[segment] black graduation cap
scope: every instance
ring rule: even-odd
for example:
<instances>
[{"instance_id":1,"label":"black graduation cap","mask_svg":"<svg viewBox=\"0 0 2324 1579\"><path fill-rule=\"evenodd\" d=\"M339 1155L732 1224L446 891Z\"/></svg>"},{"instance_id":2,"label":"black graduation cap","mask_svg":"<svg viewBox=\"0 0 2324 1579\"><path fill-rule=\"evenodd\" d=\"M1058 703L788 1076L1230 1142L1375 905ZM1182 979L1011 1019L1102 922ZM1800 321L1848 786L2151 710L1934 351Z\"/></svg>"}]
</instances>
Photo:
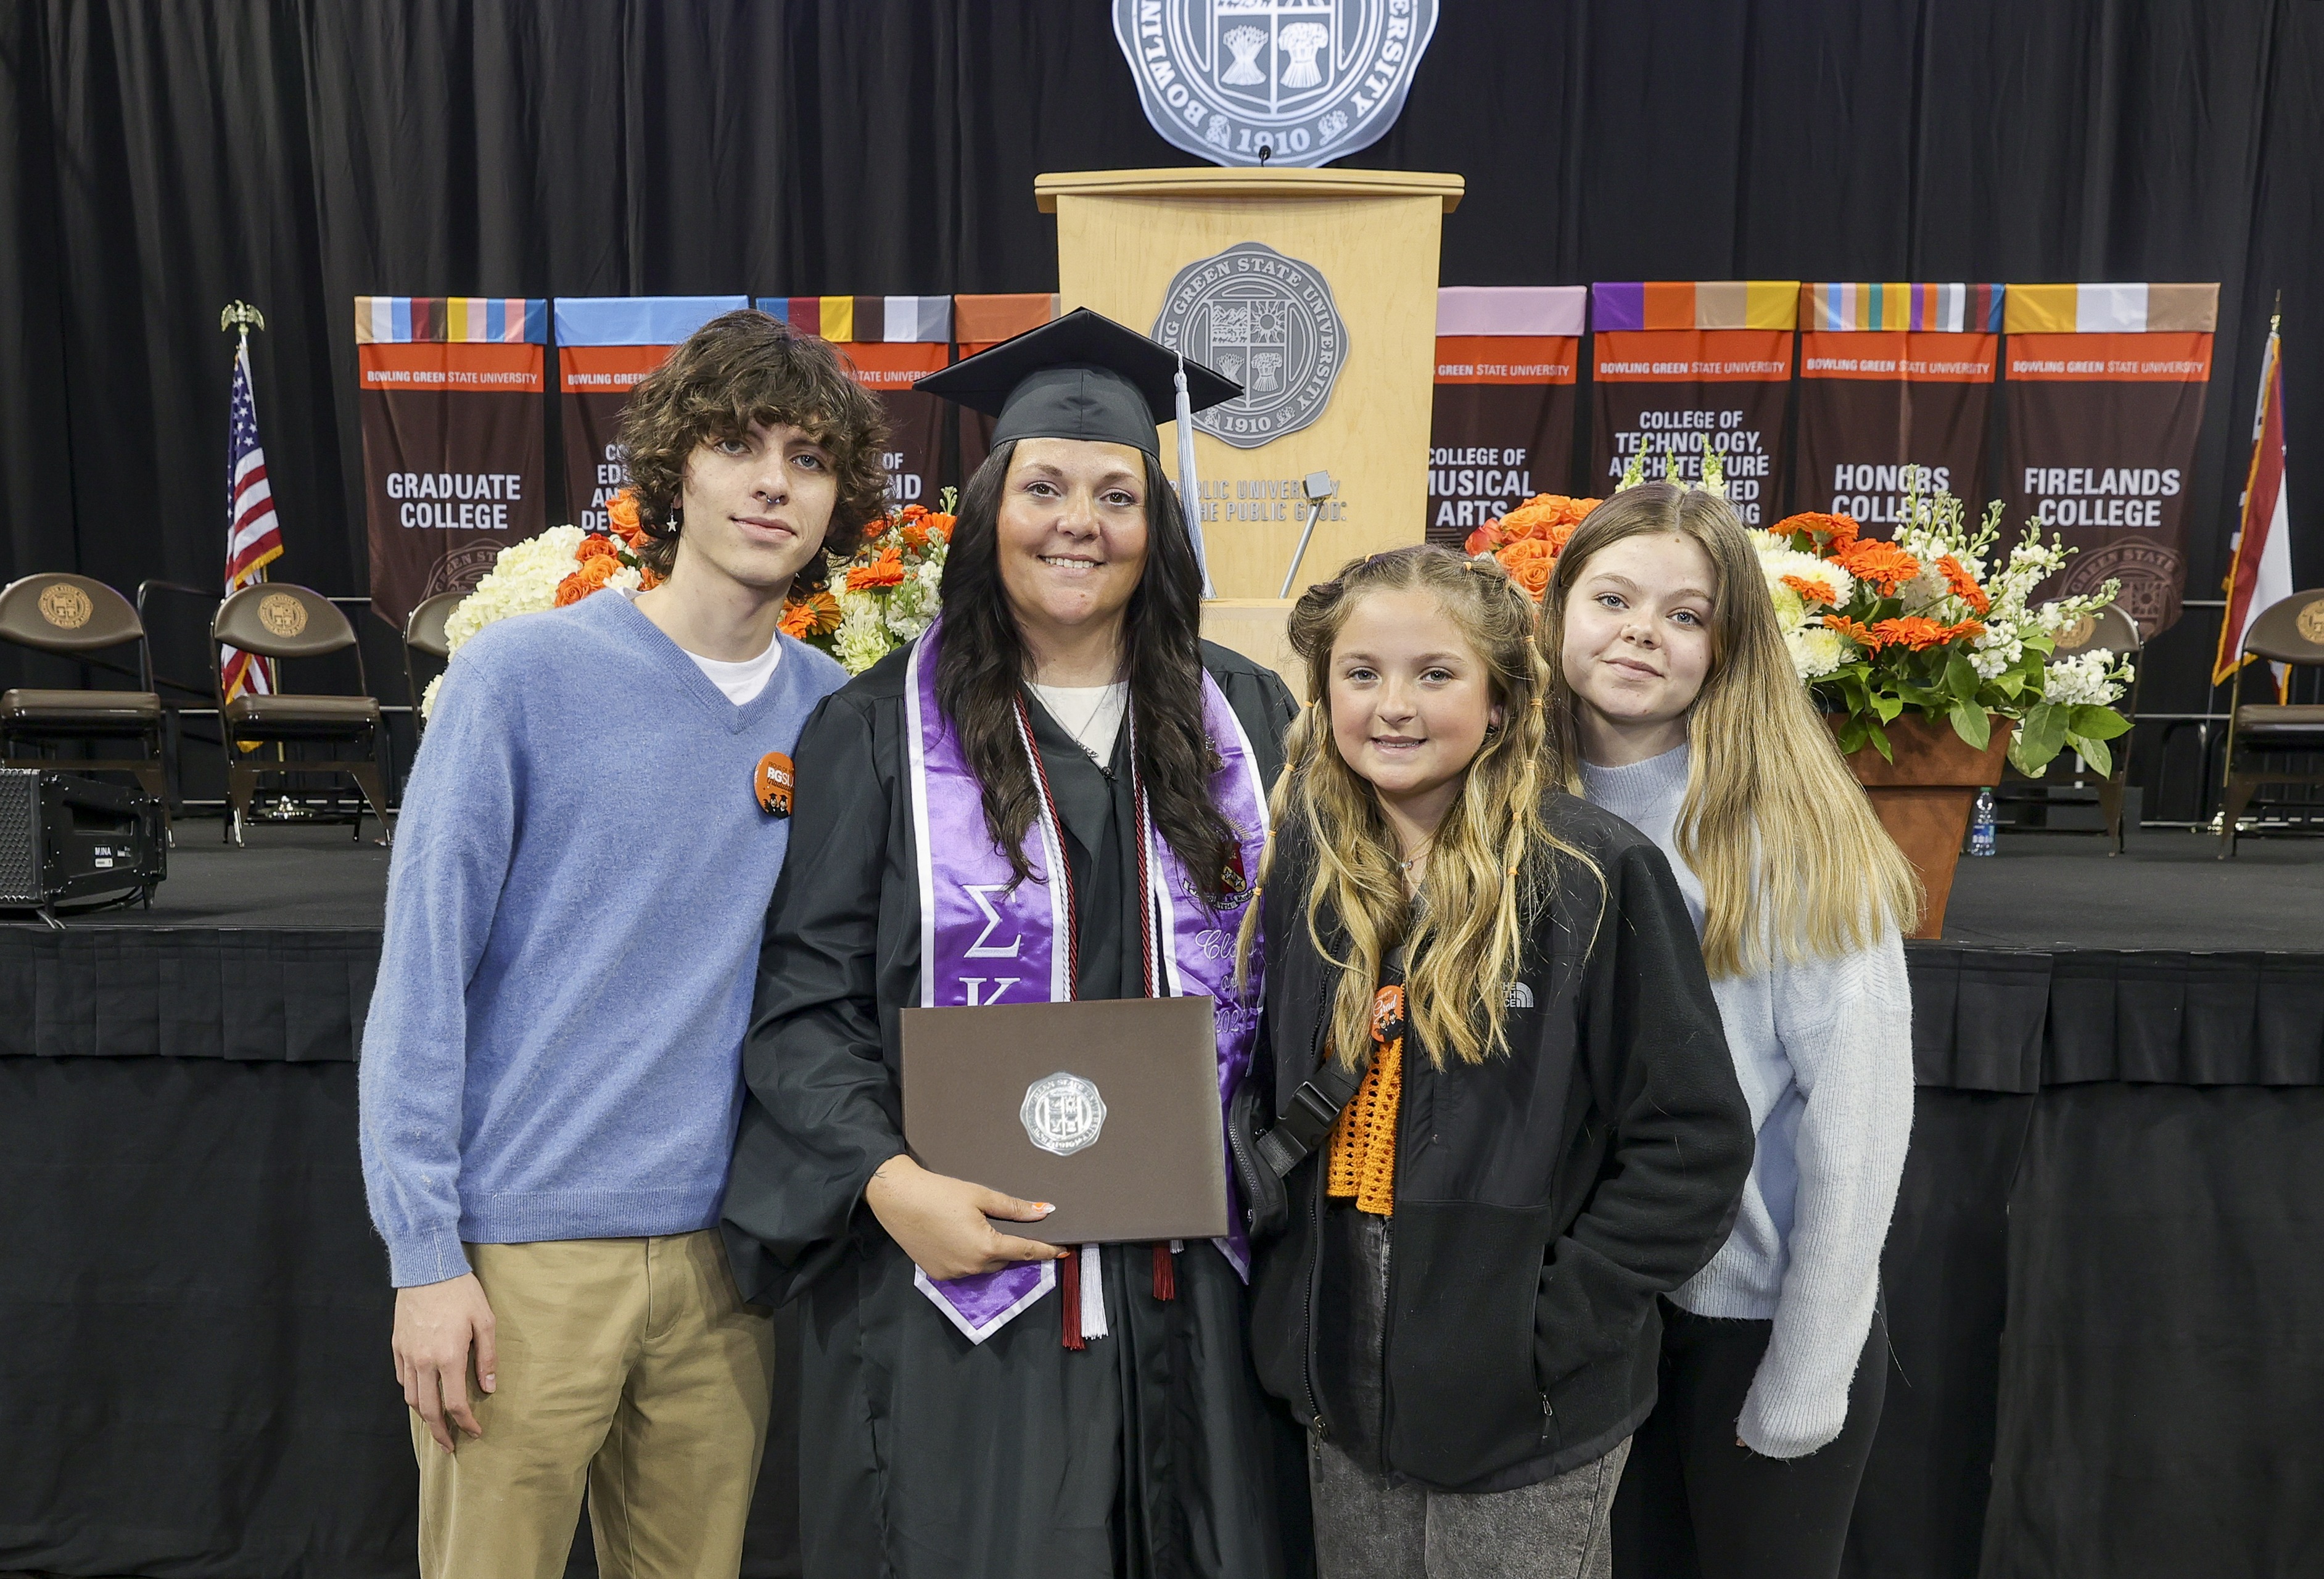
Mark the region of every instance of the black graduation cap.
<instances>
[{"instance_id":1,"label":"black graduation cap","mask_svg":"<svg viewBox=\"0 0 2324 1579\"><path fill-rule=\"evenodd\" d=\"M1183 365L1177 353L1084 307L916 382L915 387L998 418L992 443L1042 437L1117 442L1159 457L1157 424L1175 418L1175 377ZM1190 411L1204 410L1243 393L1241 385L1192 360L1184 361Z\"/></svg>"}]
</instances>

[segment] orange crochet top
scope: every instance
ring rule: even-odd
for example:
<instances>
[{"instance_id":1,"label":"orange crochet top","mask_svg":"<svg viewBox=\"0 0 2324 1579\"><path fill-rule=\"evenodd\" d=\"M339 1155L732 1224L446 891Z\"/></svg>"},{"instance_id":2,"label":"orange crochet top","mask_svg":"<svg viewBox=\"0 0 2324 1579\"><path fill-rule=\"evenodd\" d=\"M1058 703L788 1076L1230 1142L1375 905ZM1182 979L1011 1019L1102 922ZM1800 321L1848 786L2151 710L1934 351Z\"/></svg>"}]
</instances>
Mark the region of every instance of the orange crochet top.
<instances>
[{"instance_id":1,"label":"orange crochet top","mask_svg":"<svg viewBox=\"0 0 2324 1579\"><path fill-rule=\"evenodd\" d=\"M1371 1020L1374 1052L1365 1076L1333 1125L1327 1157L1327 1193L1332 1197L1353 1197L1360 1211L1392 1217L1396 1139L1400 1107L1401 1060L1406 1030L1405 988L1399 983L1381 987L1376 994Z\"/></svg>"}]
</instances>

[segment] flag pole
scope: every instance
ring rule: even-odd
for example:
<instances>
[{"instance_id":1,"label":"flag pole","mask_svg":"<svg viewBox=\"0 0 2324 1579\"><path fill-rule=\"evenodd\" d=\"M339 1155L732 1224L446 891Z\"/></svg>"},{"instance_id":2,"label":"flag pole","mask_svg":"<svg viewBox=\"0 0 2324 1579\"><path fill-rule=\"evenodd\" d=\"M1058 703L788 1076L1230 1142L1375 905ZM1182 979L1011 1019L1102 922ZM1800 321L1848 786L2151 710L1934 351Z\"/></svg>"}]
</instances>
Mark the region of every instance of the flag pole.
<instances>
[{"instance_id":1,"label":"flag pole","mask_svg":"<svg viewBox=\"0 0 2324 1579\"><path fill-rule=\"evenodd\" d=\"M238 333L237 359L244 368L245 377L249 377L249 330L254 326L264 332L267 327L261 309L237 299L222 309L220 319L220 331L234 329ZM267 580L266 565L261 564L255 569L255 579Z\"/></svg>"}]
</instances>

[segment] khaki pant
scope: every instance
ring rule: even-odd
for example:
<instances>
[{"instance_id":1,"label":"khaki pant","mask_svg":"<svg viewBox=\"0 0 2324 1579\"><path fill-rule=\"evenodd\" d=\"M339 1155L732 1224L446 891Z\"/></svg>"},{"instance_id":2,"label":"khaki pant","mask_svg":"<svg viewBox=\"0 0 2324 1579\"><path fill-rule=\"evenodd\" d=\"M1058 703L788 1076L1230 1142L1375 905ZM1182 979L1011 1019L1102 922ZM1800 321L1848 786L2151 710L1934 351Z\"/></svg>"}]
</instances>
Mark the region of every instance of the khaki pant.
<instances>
[{"instance_id":1,"label":"khaki pant","mask_svg":"<svg viewBox=\"0 0 2324 1579\"><path fill-rule=\"evenodd\" d=\"M715 1231L663 1237L469 1245L468 1255L496 1318L497 1392L486 1397L470 1387L482 1438L456 1435L456 1454L442 1453L414 1413L411 1432L420 1470L420 1556L422 1579L558 1579L565 1573L586 1482L599 1570L610 1579L715 1579L734 1574L765 1440L775 1348L770 1313L742 1304Z\"/></svg>"}]
</instances>

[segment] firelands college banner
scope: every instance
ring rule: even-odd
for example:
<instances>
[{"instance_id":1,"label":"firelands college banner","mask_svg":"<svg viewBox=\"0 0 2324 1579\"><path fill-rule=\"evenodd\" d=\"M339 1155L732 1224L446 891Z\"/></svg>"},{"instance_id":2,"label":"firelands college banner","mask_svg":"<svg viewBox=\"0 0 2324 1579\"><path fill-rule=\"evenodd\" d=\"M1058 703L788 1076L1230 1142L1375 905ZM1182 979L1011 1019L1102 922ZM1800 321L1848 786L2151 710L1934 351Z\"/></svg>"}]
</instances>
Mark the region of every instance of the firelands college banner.
<instances>
[{"instance_id":1,"label":"firelands college banner","mask_svg":"<svg viewBox=\"0 0 2324 1579\"><path fill-rule=\"evenodd\" d=\"M671 350L714 317L751 305L747 296L557 299L553 306L559 365L567 510L572 523L595 532L607 526L607 502L627 484L615 440L618 420L632 386L660 366Z\"/></svg>"},{"instance_id":2,"label":"firelands college banner","mask_svg":"<svg viewBox=\"0 0 2324 1579\"><path fill-rule=\"evenodd\" d=\"M1913 491L1947 490L1976 509L1981 508L2005 291L1995 284L1837 282L1803 285L1794 508L1848 514L1885 538L1901 519L1904 498Z\"/></svg>"},{"instance_id":3,"label":"firelands college banner","mask_svg":"<svg viewBox=\"0 0 2324 1579\"><path fill-rule=\"evenodd\" d=\"M2185 577L2184 535L2195 448L2210 367L2218 293L2216 282L2010 285L2006 309L2008 383L2004 487L2012 522L2036 520L2080 549L2057 580L2067 595L2092 592L2110 577L2121 579L2119 600L2149 640L2180 615Z\"/></svg>"},{"instance_id":4,"label":"firelands college banner","mask_svg":"<svg viewBox=\"0 0 2324 1579\"><path fill-rule=\"evenodd\" d=\"M1053 293L1013 293L1006 294L956 294L953 299L957 355L962 360L1055 319L1059 315L1057 296ZM958 407L959 473L964 484L987 458L996 418Z\"/></svg>"},{"instance_id":5,"label":"firelands college banner","mask_svg":"<svg viewBox=\"0 0 2324 1579\"><path fill-rule=\"evenodd\" d=\"M934 504L942 449L943 420L947 402L913 390L914 382L949 365L954 300L950 296L824 297L760 297L758 308L804 333L831 340L853 366L858 382L881 402L890 429L889 443L881 457L890 498L895 504Z\"/></svg>"},{"instance_id":6,"label":"firelands college banner","mask_svg":"<svg viewBox=\"0 0 2324 1579\"><path fill-rule=\"evenodd\" d=\"M546 528L545 442L541 407L548 312L540 299L356 297L355 321L373 610L400 629L411 607L438 592L469 589L491 567L501 548Z\"/></svg>"},{"instance_id":7,"label":"firelands college banner","mask_svg":"<svg viewBox=\"0 0 2324 1579\"><path fill-rule=\"evenodd\" d=\"M1753 282L1600 282L1592 288L1594 420L1590 493L1603 497L1614 487L1633 456L1644 452L1646 477L1664 476L1665 452L1681 479L1699 480L1705 448L1720 454L1730 499L1747 524L1772 523L1801 286L1799 281Z\"/></svg>"},{"instance_id":8,"label":"firelands college banner","mask_svg":"<svg viewBox=\"0 0 2324 1579\"><path fill-rule=\"evenodd\" d=\"M1426 536L1432 540L1458 544L1475 528L1538 494L1572 494L1577 369L1588 295L1586 286L1499 288L1456 287L1439 289Z\"/></svg>"}]
</instances>

